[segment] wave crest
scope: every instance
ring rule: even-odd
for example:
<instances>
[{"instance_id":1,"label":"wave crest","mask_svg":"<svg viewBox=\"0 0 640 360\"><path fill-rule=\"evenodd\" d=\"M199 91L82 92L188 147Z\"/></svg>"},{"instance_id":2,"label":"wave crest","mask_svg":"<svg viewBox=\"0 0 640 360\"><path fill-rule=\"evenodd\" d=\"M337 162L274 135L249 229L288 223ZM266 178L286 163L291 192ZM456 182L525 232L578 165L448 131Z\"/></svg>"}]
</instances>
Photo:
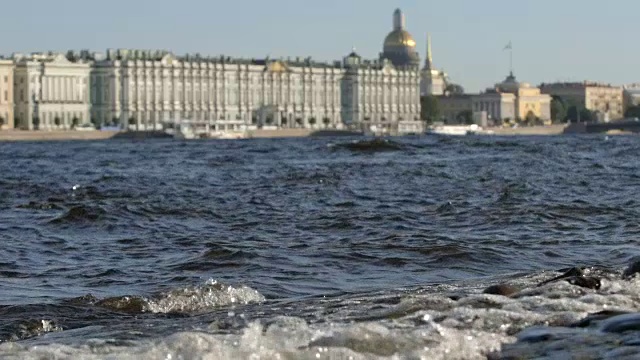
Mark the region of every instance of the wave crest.
<instances>
[{"instance_id":1,"label":"wave crest","mask_svg":"<svg viewBox=\"0 0 640 360\"><path fill-rule=\"evenodd\" d=\"M203 286L191 287L171 291L165 294L161 294L158 298L148 301L144 310L155 313L189 313L206 311L210 309L215 308L232 305L245 305L250 303L266 301L265 297L256 290L244 285L236 287L223 284L215 280L209 280Z\"/></svg>"}]
</instances>

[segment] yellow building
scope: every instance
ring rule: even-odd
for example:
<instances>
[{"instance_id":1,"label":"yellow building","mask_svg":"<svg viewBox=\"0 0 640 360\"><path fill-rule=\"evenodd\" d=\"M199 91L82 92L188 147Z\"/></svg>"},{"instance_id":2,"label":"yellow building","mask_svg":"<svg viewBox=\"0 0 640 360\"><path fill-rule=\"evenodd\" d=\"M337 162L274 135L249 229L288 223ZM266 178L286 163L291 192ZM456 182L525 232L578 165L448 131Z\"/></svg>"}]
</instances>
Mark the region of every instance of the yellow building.
<instances>
[{"instance_id":1,"label":"yellow building","mask_svg":"<svg viewBox=\"0 0 640 360\"><path fill-rule=\"evenodd\" d=\"M551 96L541 93L541 89L534 87L527 83L523 82L518 82L512 72L503 82L496 85L496 90L502 93L506 93L515 95L515 117L523 120L533 116L547 122L551 120L550 108Z\"/></svg>"},{"instance_id":2,"label":"yellow building","mask_svg":"<svg viewBox=\"0 0 640 360\"><path fill-rule=\"evenodd\" d=\"M447 123L457 123L461 121L463 112L481 115L484 113L490 123L498 125L504 122L520 121L532 118L541 120L546 123L551 122L550 110L551 96L541 93L540 89L523 82L518 82L512 72L503 82L499 83L483 92L478 94L450 95L437 96L439 102L443 120Z\"/></svg>"},{"instance_id":3,"label":"yellow building","mask_svg":"<svg viewBox=\"0 0 640 360\"><path fill-rule=\"evenodd\" d=\"M541 87L543 93L562 98L570 104L585 108L595 113L601 120L606 121L618 119L622 118L624 113L623 104L623 87L619 87L587 81L575 83L564 83L542 84Z\"/></svg>"},{"instance_id":4,"label":"yellow building","mask_svg":"<svg viewBox=\"0 0 640 360\"><path fill-rule=\"evenodd\" d=\"M14 110L13 87L14 86L13 79L13 72L14 66L12 60L0 59L0 130L14 128Z\"/></svg>"}]
</instances>

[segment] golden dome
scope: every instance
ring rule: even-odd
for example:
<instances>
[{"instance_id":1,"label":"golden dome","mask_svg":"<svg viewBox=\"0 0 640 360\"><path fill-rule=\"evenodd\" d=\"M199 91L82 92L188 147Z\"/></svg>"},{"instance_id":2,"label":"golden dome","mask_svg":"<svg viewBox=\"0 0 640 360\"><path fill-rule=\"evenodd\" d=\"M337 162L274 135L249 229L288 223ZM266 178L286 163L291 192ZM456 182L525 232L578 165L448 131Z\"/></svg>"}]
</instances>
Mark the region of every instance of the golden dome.
<instances>
[{"instance_id":1,"label":"golden dome","mask_svg":"<svg viewBox=\"0 0 640 360\"><path fill-rule=\"evenodd\" d=\"M385 38L384 45L385 48L390 47L407 47L414 48L416 47L416 43L412 36L406 31L401 29L397 29L393 31Z\"/></svg>"}]
</instances>

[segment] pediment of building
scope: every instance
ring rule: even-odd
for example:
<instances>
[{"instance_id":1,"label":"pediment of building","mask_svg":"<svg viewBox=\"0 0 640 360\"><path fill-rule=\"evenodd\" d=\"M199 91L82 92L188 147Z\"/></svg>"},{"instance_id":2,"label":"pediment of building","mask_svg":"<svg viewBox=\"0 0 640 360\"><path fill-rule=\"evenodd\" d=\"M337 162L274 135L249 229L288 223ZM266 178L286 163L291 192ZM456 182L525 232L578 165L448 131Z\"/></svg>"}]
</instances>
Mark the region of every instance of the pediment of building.
<instances>
[{"instance_id":1,"label":"pediment of building","mask_svg":"<svg viewBox=\"0 0 640 360\"><path fill-rule=\"evenodd\" d=\"M173 54L167 53L161 59L162 64L167 65L171 65L177 60L175 56Z\"/></svg>"},{"instance_id":2,"label":"pediment of building","mask_svg":"<svg viewBox=\"0 0 640 360\"><path fill-rule=\"evenodd\" d=\"M280 73L289 72L290 70L287 64L284 62L280 60L274 60L276 61L269 62L265 67L265 71L276 73Z\"/></svg>"},{"instance_id":3,"label":"pediment of building","mask_svg":"<svg viewBox=\"0 0 640 360\"><path fill-rule=\"evenodd\" d=\"M51 63L56 64L71 64L71 63L66 57L64 54L56 54L51 61Z\"/></svg>"}]
</instances>

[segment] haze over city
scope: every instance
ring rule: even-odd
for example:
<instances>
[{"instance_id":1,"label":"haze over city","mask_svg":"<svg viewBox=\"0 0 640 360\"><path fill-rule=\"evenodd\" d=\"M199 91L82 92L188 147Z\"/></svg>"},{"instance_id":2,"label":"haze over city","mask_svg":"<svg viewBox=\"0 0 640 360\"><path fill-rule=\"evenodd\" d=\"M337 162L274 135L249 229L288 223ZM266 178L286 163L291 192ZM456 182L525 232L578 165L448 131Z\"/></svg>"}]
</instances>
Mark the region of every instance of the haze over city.
<instances>
[{"instance_id":1,"label":"haze over city","mask_svg":"<svg viewBox=\"0 0 640 360\"><path fill-rule=\"evenodd\" d=\"M424 59L426 33L431 32L435 65L448 73L453 81L461 84L469 91L477 91L502 80L509 70L508 54L503 49L509 41L513 42L515 71L519 79L536 84L541 82L591 80L617 84L634 82L635 59L640 51L631 46L635 39L634 15L640 10L640 3L628 0L613 1L614 6L605 6L593 0L577 1L525 0L515 3L504 0L481 2L470 0L454 0L443 2L389 1L374 0L301 2L290 0L215 2L195 0L185 0L178 3L165 0L149 1L133 1L113 0L106 6L75 0L56 2L38 0L29 2L11 2L3 6L8 13L30 15L6 18L2 25L7 35L0 44L0 53L8 55L14 52L79 49L102 51L107 48L127 48L166 49L179 54L190 52L206 55L225 55L237 57L282 57L309 56L319 60L339 60L355 47L362 56L373 59L378 57L385 35L391 30L390 13L397 7L402 8L407 18L407 28L417 41L420 54Z\"/></svg>"}]
</instances>

